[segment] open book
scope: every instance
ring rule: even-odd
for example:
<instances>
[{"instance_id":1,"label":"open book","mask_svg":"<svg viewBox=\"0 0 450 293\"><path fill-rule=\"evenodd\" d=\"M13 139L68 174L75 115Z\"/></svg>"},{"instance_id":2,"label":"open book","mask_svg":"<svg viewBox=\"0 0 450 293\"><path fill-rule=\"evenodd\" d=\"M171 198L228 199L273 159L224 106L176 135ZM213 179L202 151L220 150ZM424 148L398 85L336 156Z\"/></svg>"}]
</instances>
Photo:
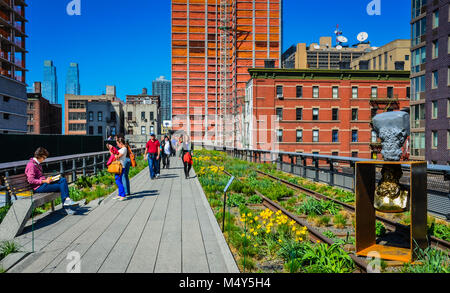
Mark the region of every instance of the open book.
<instances>
[{"instance_id":1,"label":"open book","mask_svg":"<svg viewBox=\"0 0 450 293\"><path fill-rule=\"evenodd\" d=\"M55 176L51 176L50 178L52 182L55 182L60 180L61 179L61 175L57 175Z\"/></svg>"}]
</instances>

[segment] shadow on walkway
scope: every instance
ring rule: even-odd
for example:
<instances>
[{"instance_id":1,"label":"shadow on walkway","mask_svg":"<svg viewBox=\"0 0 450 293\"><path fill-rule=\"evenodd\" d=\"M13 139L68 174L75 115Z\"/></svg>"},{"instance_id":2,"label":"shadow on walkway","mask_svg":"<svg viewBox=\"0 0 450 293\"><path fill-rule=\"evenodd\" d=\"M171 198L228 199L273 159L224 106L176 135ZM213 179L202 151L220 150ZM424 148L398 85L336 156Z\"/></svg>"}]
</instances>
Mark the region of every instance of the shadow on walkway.
<instances>
[{"instance_id":1,"label":"shadow on walkway","mask_svg":"<svg viewBox=\"0 0 450 293\"><path fill-rule=\"evenodd\" d=\"M150 197L159 195L159 191L157 190L147 190L149 191L144 191L133 193L129 196L127 196L127 200L136 199L146 197Z\"/></svg>"}]
</instances>

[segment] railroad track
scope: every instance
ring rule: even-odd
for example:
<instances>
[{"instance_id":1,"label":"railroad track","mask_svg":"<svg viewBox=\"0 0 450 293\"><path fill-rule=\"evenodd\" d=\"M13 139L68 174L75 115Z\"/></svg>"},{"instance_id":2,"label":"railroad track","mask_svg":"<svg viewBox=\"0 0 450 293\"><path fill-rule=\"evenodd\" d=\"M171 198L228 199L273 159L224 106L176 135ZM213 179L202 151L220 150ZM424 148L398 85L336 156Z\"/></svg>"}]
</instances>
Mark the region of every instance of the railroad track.
<instances>
[{"instance_id":1,"label":"railroad track","mask_svg":"<svg viewBox=\"0 0 450 293\"><path fill-rule=\"evenodd\" d=\"M316 192L304 187L280 178L274 176L258 170L253 170L263 176L265 176L277 181L293 189L299 190L309 196L319 199L324 200L331 201L342 206L346 210L350 212L355 213L355 207L353 206L335 199ZM404 225L383 217L376 215L376 219L381 222L391 231L409 231L408 227ZM430 239L431 245L437 248L444 249L450 249L450 242L431 236Z\"/></svg>"},{"instance_id":2,"label":"railroad track","mask_svg":"<svg viewBox=\"0 0 450 293\"><path fill-rule=\"evenodd\" d=\"M330 245L335 244L333 240L325 236L315 228L308 223L304 220L291 213L273 201L269 199L255 189L255 193L262 198L263 202L262 205L271 210L275 212L279 210L289 218L294 221L298 224L307 228L309 235L310 240L314 242L319 241ZM368 264L365 259L357 256L353 253L347 251L348 254L354 262L357 267L359 273L367 273ZM229 176L233 176L232 174L225 170L223 172ZM216 164L211 162L213 164L217 166ZM238 178L236 180L240 181Z\"/></svg>"}]
</instances>

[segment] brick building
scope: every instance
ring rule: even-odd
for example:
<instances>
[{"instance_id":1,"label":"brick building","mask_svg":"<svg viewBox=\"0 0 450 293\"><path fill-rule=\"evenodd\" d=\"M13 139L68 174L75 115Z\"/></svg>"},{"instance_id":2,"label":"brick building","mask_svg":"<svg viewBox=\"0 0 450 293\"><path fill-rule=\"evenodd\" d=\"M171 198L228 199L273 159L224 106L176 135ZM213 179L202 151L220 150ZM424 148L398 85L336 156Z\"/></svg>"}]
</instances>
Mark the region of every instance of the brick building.
<instances>
[{"instance_id":1,"label":"brick building","mask_svg":"<svg viewBox=\"0 0 450 293\"><path fill-rule=\"evenodd\" d=\"M243 122L243 135L241 139L244 147L294 152L317 153L325 155L356 156L363 158L371 158L373 154L370 144L377 142L371 127L371 120L374 115L385 110L397 110L409 107L409 71L304 70L290 69L248 69L252 78L247 84Z\"/></svg>"},{"instance_id":2,"label":"brick building","mask_svg":"<svg viewBox=\"0 0 450 293\"><path fill-rule=\"evenodd\" d=\"M241 112L245 94L245 88L249 77L247 69L251 67L263 67L267 61L273 66L278 68L281 55L281 0L206 0L202 1L184 0L172 0L172 104L173 126L174 130L182 129L193 136L193 140L208 140L217 141L221 144L234 144L238 123L233 119L227 119ZM224 132L227 126L233 129L228 133ZM226 126L224 121L228 121Z\"/></svg>"},{"instance_id":3,"label":"brick building","mask_svg":"<svg viewBox=\"0 0 450 293\"><path fill-rule=\"evenodd\" d=\"M28 93L28 99L27 114L28 118L27 123L27 134L62 134L62 106L59 104L52 104L46 99L42 96L41 89L41 83L34 83L34 93Z\"/></svg>"}]
</instances>

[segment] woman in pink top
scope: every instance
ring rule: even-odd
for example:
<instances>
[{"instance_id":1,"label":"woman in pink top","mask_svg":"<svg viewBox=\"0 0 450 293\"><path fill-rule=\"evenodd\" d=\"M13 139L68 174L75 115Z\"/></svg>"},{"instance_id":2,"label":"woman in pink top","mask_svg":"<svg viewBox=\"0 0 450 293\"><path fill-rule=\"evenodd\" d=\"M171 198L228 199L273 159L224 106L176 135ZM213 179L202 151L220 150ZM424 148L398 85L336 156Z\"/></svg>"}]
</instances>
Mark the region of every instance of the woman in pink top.
<instances>
[{"instance_id":1,"label":"woman in pink top","mask_svg":"<svg viewBox=\"0 0 450 293\"><path fill-rule=\"evenodd\" d=\"M69 190L67 182L65 178L63 177L56 182L52 182L51 178L46 178L43 174L43 170L41 164L48 158L49 154L45 148L39 147L35 152L34 157L30 159L26 167L25 172L28 181L33 188L35 193L43 193L60 192L63 206L72 206L76 204L70 199L69 194Z\"/></svg>"}]
</instances>

